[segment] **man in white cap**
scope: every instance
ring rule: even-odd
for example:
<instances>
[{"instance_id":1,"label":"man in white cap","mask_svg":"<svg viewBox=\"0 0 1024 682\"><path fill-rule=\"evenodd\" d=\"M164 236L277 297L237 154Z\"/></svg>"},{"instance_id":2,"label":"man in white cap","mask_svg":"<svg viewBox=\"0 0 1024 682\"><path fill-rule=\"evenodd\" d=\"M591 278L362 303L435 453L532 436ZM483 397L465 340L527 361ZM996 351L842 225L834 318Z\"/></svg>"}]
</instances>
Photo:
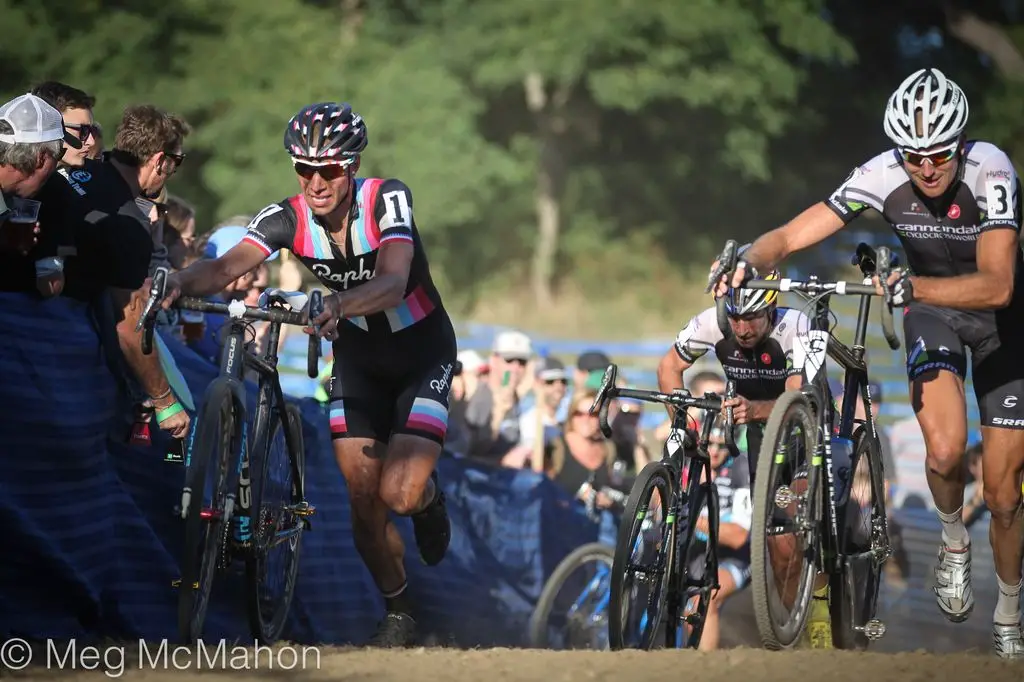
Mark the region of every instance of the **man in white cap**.
<instances>
[{"instance_id":1,"label":"man in white cap","mask_svg":"<svg viewBox=\"0 0 1024 682\"><path fill-rule=\"evenodd\" d=\"M48 178L52 175L64 153L64 141L73 148L80 148L81 142L65 130L63 120L59 112L40 98L26 93L0 106L0 236L4 250L20 252L24 257L39 238L45 242L36 251L47 258L56 257L57 234L39 235L37 220L40 207L36 202L26 201L37 194ZM18 264L2 262L4 273L3 278L22 285L27 281L23 279L24 262ZM31 283L35 278L30 274L27 282ZM2 290L17 290L4 285Z\"/></svg>"},{"instance_id":2,"label":"man in white cap","mask_svg":"<svg viewBox=\"0 0 1024 682\"><path fill-rule=\"evenodd\" d=\"M471 436L470 454L474 457L498 462L520 441L519 408L516 390L525 375L526 366L532 356L532 342L526 334L512 329L500 333L495 337L490 360L490 368L487 381L483 381L468 403L465 417Z\"/></svg>"}]
</instances>

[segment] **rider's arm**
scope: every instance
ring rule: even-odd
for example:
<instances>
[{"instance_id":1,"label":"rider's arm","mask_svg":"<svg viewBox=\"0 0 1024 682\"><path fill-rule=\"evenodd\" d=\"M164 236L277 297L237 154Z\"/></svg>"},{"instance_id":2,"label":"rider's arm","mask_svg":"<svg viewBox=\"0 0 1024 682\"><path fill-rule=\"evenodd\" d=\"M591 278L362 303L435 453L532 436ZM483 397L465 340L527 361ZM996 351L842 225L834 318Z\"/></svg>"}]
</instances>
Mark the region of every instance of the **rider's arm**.
<instances>
[{"instance_id":1,"label":"rider's arm","mask_svg":"<svg viewBox=\"0 0 1024 682\"><path fill-rule=\"evenodd\" d=\"M741 549L749 539L752 522L752 508L750 487L739 487L734 490L730 512L720 517L719 534L719 544L732 549Z\"/></svg>"},{"instance_id":2,"label":"rider's arm","mask_svg":"<svg viewBox=\"0 0 1024 682\"><path fill-rule=\"evenodd\" d=\"M374 210L376 221L380 228L380 242L374 277L364 284L336 295L345 317L369 315L393 308L402 303L407 289L410 271L415 251L415 243L412 194L408 187L399 180L390 179L382 183Z\"/></svg>"},{"instance_id":3,"label":"rider's arm","mask_svg":"<svg viewBox=\"0 0 1024 682\"><path fill-rule=\"evenodd\" d=\"M683 373L688 369L703 355L714 348L714 344L722 338L717 326L717 314L715 308L710 308L695 316L680 331L672 347L668 349L659 364L657 371L659 390L667 394L683 387ZM674 418L674 408L666 406L670 420Z\"/></svg>"},{"instance_id":4,"label":"rider's arm","mask_svg":"<svg viewBox=\"0 0 1024 682\"><path fill-rule=\"evenodd\" d=\"M260 265L268 255L259 247L245 239L217 259L202 259L172 276L184 295L199 296L206 296L221 292L232 282Z\"/></svg>"},{"instance_id":5,"label":"rider's arm","mask_svg":"<svg viewBox=\"0 0 1024 682\"><path fill-rule=\"evenodd\" d=\"M979 165L974 192L979 208L983 213L976 245L977 273L942 278L911 276L914 299L921 302L961 309L995 309L1007 306L1013 297L1016 262L1019 250L1020 214L1018 181L1013 165L1003 151L996 150Z\"/></svg>"},{"instance_id":6,"label":"rider's arm","mask_svg":"<svg viewBox=\"0 0 1024 682\"><path fill-rule=\"evenodd\" d=\"M815 245L837 232L868 208L874 208L881 213L883 208L880 197L884 195L884 180L891 155L887 153L875 157L863 165L854 169L846 179L831 195L828 200L812 205L786 224L759 237L743 255L743 259L763 272L774 267L789 255Z\"/></svg>"}]
</instances>

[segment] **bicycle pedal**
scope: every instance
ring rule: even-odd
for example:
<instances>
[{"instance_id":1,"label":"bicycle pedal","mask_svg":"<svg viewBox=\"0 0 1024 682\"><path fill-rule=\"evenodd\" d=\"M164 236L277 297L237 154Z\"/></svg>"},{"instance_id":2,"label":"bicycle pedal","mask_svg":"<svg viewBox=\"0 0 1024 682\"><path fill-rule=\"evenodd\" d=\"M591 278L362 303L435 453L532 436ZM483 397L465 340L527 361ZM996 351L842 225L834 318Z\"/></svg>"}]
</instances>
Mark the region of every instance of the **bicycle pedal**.
<instances>
[{"instance_id":1,"label":"bicycle pedal","mask_svg":"<svg viewBox=\"0 0 1024 682\"><path fill-rule=\"evenodd\" d=\"M302 517L309 517L314 515L316 510L314 506L305 501L303 501L289 507L292 514Z\"/></svg>"},{"instance_id":2,"label":"bicycle pedal","mask_svg":"<svg viewBox=\"0 0 1024 682\"><path fill-rule=\"evenodd\" d=\"M854 630L863 634L869 641L876 641L882 638L885 634L887 629L884 623L877 619L870 619L862 626L854 626Z\"/></svg>"},{"instance_id":3,"label":"bicycle pedal","mask_svg":"<svg viewBox=\"0 0 1024 682\"><path fill-rule=\"evenodd\" d=\"M182 584L182 580L179 578L171 581L172 588L180 588ZM193 589L197 590L199 589L199 585L198 581L193 584Z\"/></svg>"}]
</instances>

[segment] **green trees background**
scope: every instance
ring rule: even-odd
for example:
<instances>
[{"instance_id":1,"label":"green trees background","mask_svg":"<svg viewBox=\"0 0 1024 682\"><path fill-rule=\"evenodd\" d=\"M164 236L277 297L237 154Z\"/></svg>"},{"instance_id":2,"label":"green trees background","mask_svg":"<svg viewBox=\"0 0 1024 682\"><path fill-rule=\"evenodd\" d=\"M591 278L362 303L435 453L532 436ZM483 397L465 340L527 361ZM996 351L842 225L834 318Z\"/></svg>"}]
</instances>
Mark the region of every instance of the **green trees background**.
<instances>
[{"instance_id":1,"label":"green trees background","mask_svg":"<svg viewBox=\"0 0 1024 682\"><path fill-rule=\"evenodd\" d=\"M973 135L987 137L1020 158L1024 107L1024 6L1015 0L453 0L178 0L172 4L158 0L0 0L6 38L0 42L0 87L6 99L45 79L59 79L93 93L110 142L123 106L146 100L184 114L195 129L187 145L189 159L170 187L199 207L201 230L228 214L252 213L294 191L295 183L281 147L282 127L294 111L310 101L347 100L367 119L371 141L363 162L364 173L401 177L414 191L417 221L450 307L487 316L498 293L537 310L627 300L629 308L679 317L680 286L706 271L708 259L727 236L748 240L828 193L852 168L884 147L880 116L888 93L912 70L933 63L959 82L970 96Z\"/></svg>"}]
</instances>

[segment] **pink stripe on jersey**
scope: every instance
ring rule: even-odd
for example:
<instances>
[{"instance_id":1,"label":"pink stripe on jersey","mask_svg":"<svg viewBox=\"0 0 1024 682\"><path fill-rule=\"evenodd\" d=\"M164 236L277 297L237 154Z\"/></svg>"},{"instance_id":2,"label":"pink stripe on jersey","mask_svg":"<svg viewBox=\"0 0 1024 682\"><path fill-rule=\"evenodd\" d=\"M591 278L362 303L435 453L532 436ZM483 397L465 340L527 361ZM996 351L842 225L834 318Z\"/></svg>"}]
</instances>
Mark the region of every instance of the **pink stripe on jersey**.
<instances>
[{"instance_id":1,"label":"pink stripe on jersey","mask_svg":"<svg viewBox=\"0 0 1024 682\"><path fill-rule=\"evenodd\" d=\"M271 255L272 251L263 243L259 240L253 237L246 235L242 240L242 242L248 243L253 245L257 247L267 256Z\"/></svg>"},{"instance_id":2,"label":"pink stripe on jersey","mask_svg":"<svg viewBox=\"0 0 1024 682\"><path fill-rule=\"evenodd\" d=\"M292 250L297 256L308 257L314 257L313 237L310 227L308 217L308 208L302 196L297 195L290 198L289 201L296 215L296 229L293 242Z\"/></svg>"},{"instance_id":3,"label":"pink stripe on jersey","mask_svg":"<svg viewBox=\"0 0 1024 682\"><path fill-rule=\"evenodd\" d=\"M375 215L375 210L380 188L384 181L377 178L369 178L364 180L360 191L361 209L361 216L363 220L363 231L371 251L378 248L381 242L379 225Z\"/></svg>"}]
</instances>

